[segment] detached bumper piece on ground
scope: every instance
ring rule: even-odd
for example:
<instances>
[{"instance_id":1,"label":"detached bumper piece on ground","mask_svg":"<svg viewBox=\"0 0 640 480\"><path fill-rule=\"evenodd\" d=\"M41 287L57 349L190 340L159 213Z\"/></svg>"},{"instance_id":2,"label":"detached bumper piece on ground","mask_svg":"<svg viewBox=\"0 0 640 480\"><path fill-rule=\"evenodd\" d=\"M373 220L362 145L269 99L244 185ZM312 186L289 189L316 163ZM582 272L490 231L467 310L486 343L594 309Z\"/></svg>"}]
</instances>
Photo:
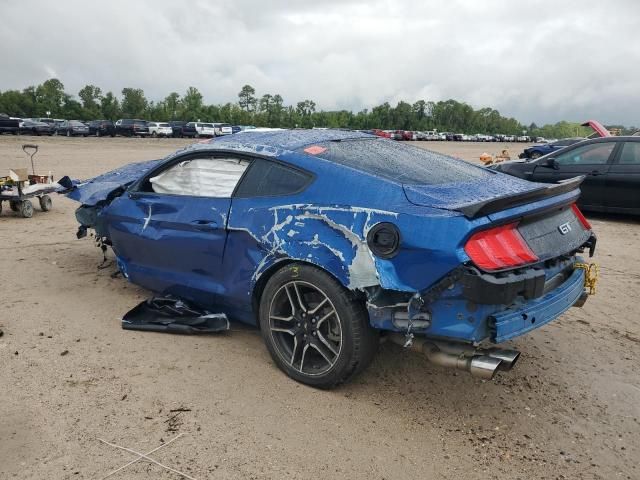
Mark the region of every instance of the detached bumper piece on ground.
<instances>
[{"instance_id":1,"label":"detached bumper piece on ground","mask_svg":"<svg viewBox=\"0 0 640 480\"><path fill-rule=\"evenodd\" d=\"M216 333L229 330L229 322L225 314L219 313L212 313L205 310L195 308L180 300L170 297L155 297L141 303L125 314L122 320L122 329L185 334L201 334Z\"/></svg>"}]
</instances>

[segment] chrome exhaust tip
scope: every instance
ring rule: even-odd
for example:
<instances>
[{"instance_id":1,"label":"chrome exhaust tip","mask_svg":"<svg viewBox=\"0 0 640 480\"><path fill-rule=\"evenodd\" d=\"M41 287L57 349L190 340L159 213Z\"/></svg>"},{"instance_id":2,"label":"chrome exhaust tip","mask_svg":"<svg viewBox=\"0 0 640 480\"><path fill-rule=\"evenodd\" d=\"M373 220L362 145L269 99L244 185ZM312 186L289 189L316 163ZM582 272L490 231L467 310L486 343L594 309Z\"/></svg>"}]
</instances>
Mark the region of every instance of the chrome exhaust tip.
<instances>
[{"instance_id":1,"label":"chrome exhaust tip","mask_svg":"<svg viewBox=\"0 0 640 480\"><path fill-rule=\"evenodd\" d=\"M504 371L508 371L512 369L520 358L520 352L515 350L492 349L487 351L487 355L494 358L499 359L502 361L500 365L500 370Z\"/></svg>"},{"instance_id":2,"label":"chrome exhaust tip","mask_svg":"<svg viewBox=\"0 0 640 480\"><path fill-rule=\"evenodd\" d=\"M489 380L493 379L498 370L501 369L503 361L498 358L486 355L479 355L471 358L469 364L467 371L474 377Z\"/></svg>"}]
</instances>

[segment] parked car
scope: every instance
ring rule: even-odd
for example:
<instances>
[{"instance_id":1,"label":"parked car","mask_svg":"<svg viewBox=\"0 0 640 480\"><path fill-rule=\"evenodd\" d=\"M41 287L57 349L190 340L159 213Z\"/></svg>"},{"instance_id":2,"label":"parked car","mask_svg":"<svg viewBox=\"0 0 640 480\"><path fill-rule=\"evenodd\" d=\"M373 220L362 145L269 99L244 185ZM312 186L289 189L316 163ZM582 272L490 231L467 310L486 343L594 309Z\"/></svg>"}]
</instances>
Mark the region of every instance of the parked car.
<instances>
[{"instance_id":1,"label":"parked car","mask_svg":"<svg viewBox=\"0 0 640 480\"><path fill-rule=\"evenodd\" d=\"M426 141L427 139L427 137L426 132L420 131L416 131L414 132L415 140L420 141Z\"/></svg>"},{"instance_id":2,"label":"parked car","mask_svg":"<svg viewBox=\"0 0 640 480\"><path fill-rule=\"evenodd\" d=\"M54 135L66 135L67 137L76 136L82 136L86 137L89 133L89 129L87 125L80 121L76 120L64 120L55 124L55 128Z\"/></svg>"},{"instance_id":3,"label":"parked car","mask_svg":"<svg viewBox=\"0 0 640 480\"><path fill-rule=\"evenodd\" d=\"M378 129L374 129L372 130L374 135L384 138L391 138L391 135L389 131L382 130Z\"/></svg>"},{"instance_id":4,"label":"parked car","mask_svg":"<svg viewBox=\"0 0 640 480\"><path fill-rule=\"evenodd\" d=\"M170 121L169 124L172 129L172 137L177 138L181 138L182 136L182 129L187 122L185 121Z\"/></svg>"},{"instance_id":5,"label":"parked car","mask_svg":"<svg viewBox=\"0 0 640 480\"><path fill-rule=\"evenodd\" d=\"M19 131L21 134L44 135L48 135L50 136L54 134L55 130L54 126L50 124L34 120L35 119L25 119L19 123Z\"/></svg>"},{"instance_id":6,"label":"parked car","mask_svg":"<svg viewBox=\"0 0 640 480\"><path fill-rule=\"evenodd\" d=\"M270 130L242 133L242 143L235 137L220 137L182 149L162 160L132 164L79 184L67 195L81 204L75 215L80 223L79 238L90 228L113 249L122 276L135 284L213 312L224 312L229 318L258 326L275 364L297 381L325 389L347 381L371 362L382 334L394 342L413 344L437 364L452 366L488 380L500 369L509 370L517 360L520 352L487 347L520 336L553 320L573 305L586 301L585 270L575 265L583 260L576 253L595 248L595 235L575 204L580 180L545 187L433 152L370 135L346 130Z\"/></svg>"},{"instance_id":7,"label":"parked car","mask_svg":"<svg viewBox=\"0 0 640 480\"><path fill-rule=\"evenodd\" d=\"M415 133L412 131L403 130L402 133L402 140L409 141L415 140Z\"/></svg>"},{"instance_id":8,"label":"parked car","mask_svg":"<svg viewBox=\"0 0 640 480\"><path fill-rule=\"evenodd\" d=\"M611 136L585 140L533 160L517 160L496 164L493 169L525 179L537 182L554 183L579 176L585 176L581 187L582 193L578 203L582 209L594 211L640 214L640 137L615 137Z\"/></svg>"},{"instance_id":9,"label":"parked car","mask_svg":"<svg viewBox=\"0 0 640 480\"><path fill-rule=\"evenodd\" d=\"M196 122L189 122L182 126L181 135L182 137L195 138L198 134L197 130L196 129Z\"/></svg>"},{"instance_id":10,"label":"parked car","mask_svg":"<svg viewBox=\"0 0 640 480\"><path fill-rule=\"evenodd\" d=\"M215 131L214 127L212 123L207 123L195 122L194 124L196 131L196 137L215 137ZM233 134L233 128L232 131Z\"/></svg>"},{"instance_id":11,"label":"parked car","mask_svg":"<svg viewBox=\"0 0 640 480\"><path fill-rule=\"evenodd\" d=\"M561 149L565 147L586 140L582 137L576 137L574 138L567 138L548 143L539 144L525 149L519 156L519 158L528 158L535 159Z\"/></svg>"},{"instance_id":12,"label":"parked car","mask_svg":"<svg viewBox=\"0 0 640 480\"><path fill-rule=\"evenodd\" d=\"M114 123L109 120L94 120L87 123L89 130L89 135L94 135L98 137L104 136L108 136L115 137L116 133L116 129Z\"/></svg>"},{"instance_id":13,"label":"parked car","mask_svg":"<svg viewBox=\"0 0 640 480\"><path fill-rule=\"evenodd\" d=\"M147 123L147 121L139 119L119 119L115 123L116 134L129 137L133 137L137 136L142 137L149 135L149 129Z\"/></svg>"},{"instance_id":14,"label":"parked car","mask_svg":"<svg viewBox=\"0 0 640 480\"><path fill-rule=\"evenodd\" d=\"M213 123L214 130L215 132L215 136L218 136L229 135L233 133L233 130L231 125L227 123Z\"/></svg>"},{"instance_id":15,"label":"parked car","mask_svg":"<svg viewBox=\"0 0 640 480\"><path fill-rule=\"evenodd\" d=\"M169 137L173 136L173 130L170 124L165 122L147 122L148 127L150 136L155 137Z\"/></svg>"},{"instance_id":16,"label":"parked car","mask_svg":"<svg viewBox=\"0 0 640 480\"><path fill-rule=\"evenodd\" d=\"M235 125L233 125L232 128L232 134L235 134L241 132L243 130L241 126Z\"/></svg>"},{"instance_id":17,"label":"parked car","mask_svg":"<svg viewBox=\"0 0 640 480\"><path fill-rule=\"evenodd\" d=\"M20 125L19 127L20 119L15 119L3 113L0 113L0 134L5 133L11 133L15 135L19 134Z\"/></svg>"}]
</instances>

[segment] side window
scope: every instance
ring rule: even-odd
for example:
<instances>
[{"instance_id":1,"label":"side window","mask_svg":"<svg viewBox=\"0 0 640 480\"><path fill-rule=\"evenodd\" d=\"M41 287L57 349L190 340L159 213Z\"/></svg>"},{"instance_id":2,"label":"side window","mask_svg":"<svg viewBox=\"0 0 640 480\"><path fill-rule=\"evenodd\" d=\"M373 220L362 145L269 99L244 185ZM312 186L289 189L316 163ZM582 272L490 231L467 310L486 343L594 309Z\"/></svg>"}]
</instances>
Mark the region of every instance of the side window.
<instances>
[{"instance_id":1,"label":"side window","mask_svg":"<svg viewBox=\"0 0 640 480\"><path fill-rule=\"evenodd\" d=\"M582 146L565 153L559 154L555 157L557 162L561 165L581 165L606 164L609 157L612 151L615 146L615 142L610 142L606 143L599 143Z\"/></svg>"},{"instance_id":2,"label":"side window","mask_svg":"<svg viewBox=\"0 0 640 480\"><path fill-rule=\"evenodd\" d=\"M244 198L266 196L290 195L299 192L308 184L311 179L310 175L292 168L287 167L278 163L265 160L255 160L253 164L237 190L236 197Z\"/></svg>"},{"instance_id":3,"label":"side window","mask_svg":"<svg viewBox=\"0 0 640 480\"><path fill-rule=\"evenodd\" d=\"M149 179L148 185L142 190L163 194L182 195L189 196L226 198L230 197L248 165L249 161L230 158L217 158L205 157L185 160L178 163Z\"/></svg>"},{"instance_id":4,"label":"side window","mask_svg":"<svg viewBox=\"0 0 640 480\"><path fill-rule=\"evenodd\" d=\"M640 165L640 142L625 142L620 156L619 163L622 164L627 164Z\"/></svg>"}]
</instances>

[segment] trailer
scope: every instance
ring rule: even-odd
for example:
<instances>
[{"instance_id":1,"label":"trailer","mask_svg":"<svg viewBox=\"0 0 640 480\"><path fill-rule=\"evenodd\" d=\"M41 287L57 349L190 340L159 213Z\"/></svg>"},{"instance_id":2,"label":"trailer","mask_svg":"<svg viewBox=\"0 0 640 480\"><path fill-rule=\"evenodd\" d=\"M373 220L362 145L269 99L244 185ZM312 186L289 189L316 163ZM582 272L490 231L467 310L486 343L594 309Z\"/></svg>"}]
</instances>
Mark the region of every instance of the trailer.
<instances>
[{"instance_id":1,"label":"trailer","mask_svg":"<svg viewBox=\"0 0 640 480\"><path fill-rule=\"evenodd\" d=\"M30 144L24 144L21 149L30 157L32 170L32 174L28 174L28 170L23 168L10 169L8 177L0 177L0 213L2 212L3 202L8 202L11 210L18 213L25 218L32 218L34 210L32 199L37 198L41 210L44 212L51 210L52 206L52 200L49 194L53 193L60 188L60 185L53 180L53 176L49 173L48 175L40 175L36 174L34 164L34 157L38 150L38 145Z\"/></svg>"}]
</instances>

